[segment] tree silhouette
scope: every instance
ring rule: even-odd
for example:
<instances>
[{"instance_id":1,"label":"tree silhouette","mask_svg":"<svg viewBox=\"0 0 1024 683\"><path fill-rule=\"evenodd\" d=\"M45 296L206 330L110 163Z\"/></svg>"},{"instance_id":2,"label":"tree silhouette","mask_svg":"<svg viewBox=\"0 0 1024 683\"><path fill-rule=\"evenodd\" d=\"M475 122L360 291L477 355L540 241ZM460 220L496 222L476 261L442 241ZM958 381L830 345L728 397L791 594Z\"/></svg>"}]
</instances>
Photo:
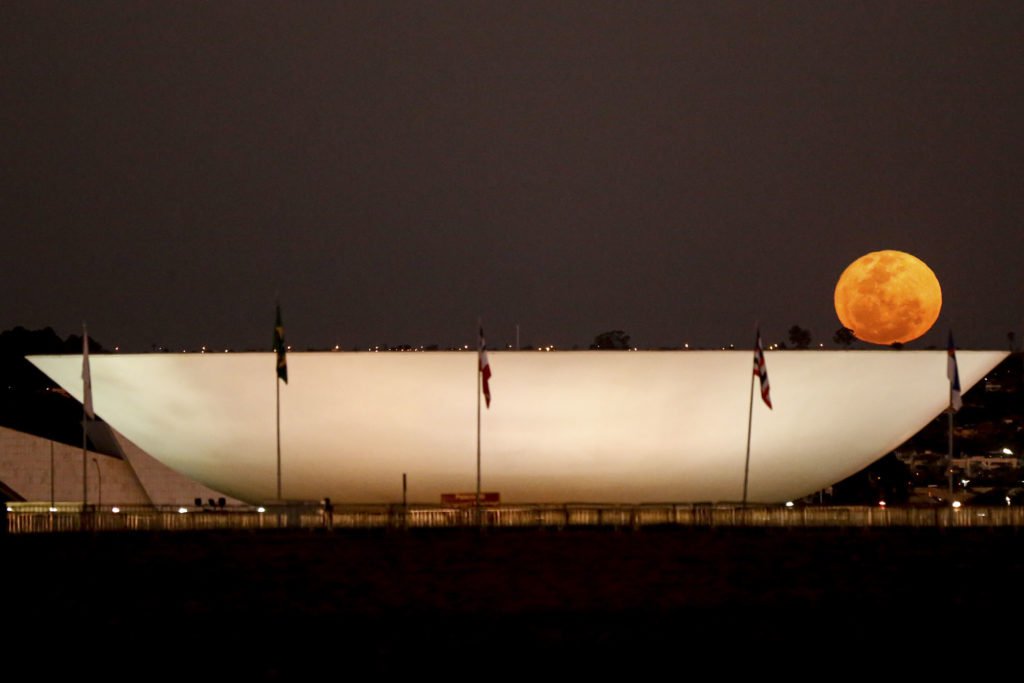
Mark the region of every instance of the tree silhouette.
<instances>
[{"instance_id":1,"label":"tree silhouette","mask_svg":"<svg viewBox=\"0 0 1024 683\"><path fill-rule=\"evenodd\" d=\"M852 330L844 326L838 329L833 336L833 340L835 343L848 348L852 344L855 339L855 337Z\"/></svg>"},{"instance_id":2,"label":"tree silhouette","mask_svg":"<svg viewBox=\"0 0 1024 683\"><path fill-rule=\"evenodd\" d=\"M630 336L621 330L611 330L597 335L589 348L593 350L626 350L630 348Z\"/></svg>"},{"instance_id":3,"label":"tree silhouette","mask_svg":"<svg viewBox=\"0 0 1024 683\"><path fill-rule=\"evenodd\" d=\"M797 349L806 349L810 346L811 340L811 335L810 331L794 324L788 331L788 337L792 345Z\"/></svg>"}]
</instances>

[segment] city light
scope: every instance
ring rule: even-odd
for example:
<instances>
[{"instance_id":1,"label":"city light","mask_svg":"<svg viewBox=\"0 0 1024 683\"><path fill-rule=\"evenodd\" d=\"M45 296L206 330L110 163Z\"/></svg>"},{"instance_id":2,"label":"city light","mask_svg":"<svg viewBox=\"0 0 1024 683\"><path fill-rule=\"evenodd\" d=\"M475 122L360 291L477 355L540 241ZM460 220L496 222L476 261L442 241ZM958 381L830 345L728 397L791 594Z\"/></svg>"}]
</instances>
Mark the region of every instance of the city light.
<instances>
[{"instance_id":1,"label":"city light","mask_svg":"<svg viewBox=\"0 0 1024 683\"><path fill-rule=\"evenodd\" d=\"M187 513L188 512L187 508L183 507L181 507L178 509L178 513L183 514Z\"/></svg>"},{"instance_id":2,"label":"city light","mask_svg":"<svg viewBox=\"0 0 1024 683\"><path fill-rule=\"evenodd\" d=\"M961 502L959 501L955 501L952 503L952 507L955 509L959 509L961 506Z\"/></svg>"},{"instance_id":3,"label":"city light","mask_svg":"<svg viewBox=\"0 0 1024 683\"><path fill-rule=\"evenodd\" d=\"M115 514L118 514L120 511L119 507L115 506L113 508L112 506L111 512Z\"/></svg>"}]
</instances>

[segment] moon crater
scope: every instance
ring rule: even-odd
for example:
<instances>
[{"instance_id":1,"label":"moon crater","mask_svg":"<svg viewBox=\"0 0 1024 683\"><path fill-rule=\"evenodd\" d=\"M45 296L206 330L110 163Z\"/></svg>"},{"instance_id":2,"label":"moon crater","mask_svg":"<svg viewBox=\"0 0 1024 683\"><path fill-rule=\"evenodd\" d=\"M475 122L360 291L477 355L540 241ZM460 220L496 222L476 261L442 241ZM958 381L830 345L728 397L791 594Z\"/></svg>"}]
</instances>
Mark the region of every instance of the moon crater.
<instances>
[{"instance_id":1,"label":"moon crater","mask_svg":"<svg viewBox=\"0 0 1024 683\"><path fill-rule=\"evenodd\" d=\"M933 271L920 259L901 251L884 250L867 254L857 259L844 270L836 286L834 297L836 314L843 325L851 330L857 338L867 342L886 345L908 342L925 334L936 321L941 309L941 288Z\"/></svg>"}]
</instances>

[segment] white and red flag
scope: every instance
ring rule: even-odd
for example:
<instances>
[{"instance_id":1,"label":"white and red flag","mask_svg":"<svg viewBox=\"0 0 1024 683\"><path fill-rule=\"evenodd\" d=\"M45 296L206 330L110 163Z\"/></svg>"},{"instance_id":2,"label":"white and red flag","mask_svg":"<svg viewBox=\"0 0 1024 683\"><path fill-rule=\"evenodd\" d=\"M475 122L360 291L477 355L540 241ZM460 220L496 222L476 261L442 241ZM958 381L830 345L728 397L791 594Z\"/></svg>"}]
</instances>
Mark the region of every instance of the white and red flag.
<instances>
[{"instance_id":1,"label":"white and red flag","mask_svg":"<svg viewBox=\"0 0 1024 683\"><path fill-rule=\"evenodd\" d=\"M488 359L484 334L482 326L479 329L478 364L479 372L481 376L481 386L483 395L488 409L491 401L491 395L489 385L489 380L491 376L491 371Z\"/></svg>"},{"instance_id":2,"label":"white and red flag","mask_svg":"<svg viewBox=\"0 0 1024 683\"><path fill-rule=\"evenodd\" d=\"M772 410L772 401L771 403L769 382L765 362L761 336L758 328L754 351L753 374L759 378L762 398L766 405Z\"/></svg>"}]
</instances>

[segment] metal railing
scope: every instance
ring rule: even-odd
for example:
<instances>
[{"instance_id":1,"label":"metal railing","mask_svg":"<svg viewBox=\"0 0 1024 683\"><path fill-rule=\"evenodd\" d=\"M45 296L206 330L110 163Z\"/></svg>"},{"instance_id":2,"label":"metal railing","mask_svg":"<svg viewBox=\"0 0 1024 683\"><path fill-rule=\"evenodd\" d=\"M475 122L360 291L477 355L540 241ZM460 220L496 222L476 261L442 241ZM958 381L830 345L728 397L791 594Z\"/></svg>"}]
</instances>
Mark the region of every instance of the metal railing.
<instances>
[{"instance_id":1,"label":"metal railing","mask_svg":"<svg viewBox=\"0 0 1024 683\"><path fill-rule=\"evenodd\" d=\"M423 505L339 505L328 515L318 503L296 503L259 507L242 506L225 508L124 506L100 509L63 504L51 509L46 504L12 503L7 505L6 530L11 533L134 531L180 531L294 529L417 529L474 527L499 528L612 528L637 529L661 526L720 528L749 527L758 528L915 527L948 528L971 527L1024 527L1024 507L913 507L821 506L788 508L780 506L752 506L745 509L738 505L670 504L614 505L590 503L514 505L480 508L450 507Z\"/></svg>"}]
</instances>

